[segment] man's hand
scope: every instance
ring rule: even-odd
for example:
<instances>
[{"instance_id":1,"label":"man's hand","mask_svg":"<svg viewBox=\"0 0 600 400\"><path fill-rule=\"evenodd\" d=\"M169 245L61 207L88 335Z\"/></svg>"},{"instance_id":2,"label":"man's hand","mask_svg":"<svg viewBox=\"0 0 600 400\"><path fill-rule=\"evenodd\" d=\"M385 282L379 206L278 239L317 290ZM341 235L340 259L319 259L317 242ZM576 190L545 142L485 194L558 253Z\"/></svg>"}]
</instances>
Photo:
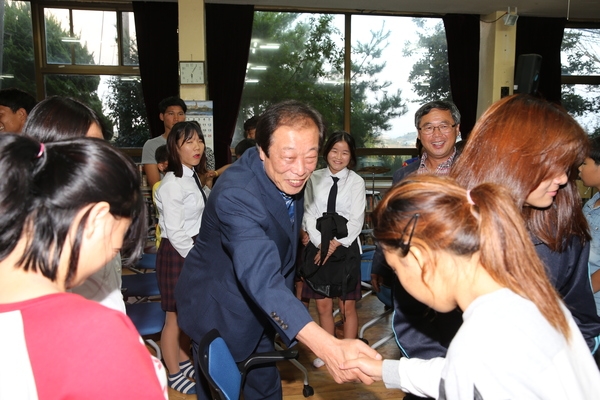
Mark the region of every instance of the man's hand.
<instances>
[{"instance_id":1,"label":"man's hand","mask_svg":"<svg viewBox=\"0 0 600 400\"><path fill-rule=\"evenodd\" d=\"M380 292L380 287L383 283L383 276L376 274L372 273L371 275L371 279L370 283L374 292Z\"/></svg>"},{"instance_id":2,"label":"man's hand","mask_svg":"<svg viewBox=\"0 0 600 400\"><path fill-rule=\"evenodd\" d=\"M366 384L374 383L374 379L364 373L358 368L352 368L343 370L339 367L343 365L348 361L361 357L377 360L381 363L382 358L380 354L360 340L354 339L339 340L329 334L314 322L310 322L297 334L297 339L306 345L314 352L316 356L322 359L327 367L332 376L337 383L352 382L360 381Z\"/></svg>"}]
</instances>

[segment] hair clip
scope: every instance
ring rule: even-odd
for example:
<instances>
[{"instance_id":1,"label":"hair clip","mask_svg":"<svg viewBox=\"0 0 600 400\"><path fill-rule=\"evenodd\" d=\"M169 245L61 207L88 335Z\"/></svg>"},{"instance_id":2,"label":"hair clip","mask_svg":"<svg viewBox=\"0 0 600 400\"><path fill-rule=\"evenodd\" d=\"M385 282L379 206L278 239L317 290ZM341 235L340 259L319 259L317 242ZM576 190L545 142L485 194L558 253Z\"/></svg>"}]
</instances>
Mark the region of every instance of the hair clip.
<instances>
[{"instance_id":1,"label":"hair clip","mask_svg":"<svg viewBox=\"0 0 600 400\"><path fill-rule=\"evenodd\" d=\"M409 252L412 239L418 219L420 215L419 213L415 213L410 219L407 223L402 233L401 239L399 240L398 245L402 257L405 257ZM410 228L410 233L407 241L405 242L403 239L408 233L409 228L411 225L412 222L412 228Z\"/></svg>"}]
</instances>

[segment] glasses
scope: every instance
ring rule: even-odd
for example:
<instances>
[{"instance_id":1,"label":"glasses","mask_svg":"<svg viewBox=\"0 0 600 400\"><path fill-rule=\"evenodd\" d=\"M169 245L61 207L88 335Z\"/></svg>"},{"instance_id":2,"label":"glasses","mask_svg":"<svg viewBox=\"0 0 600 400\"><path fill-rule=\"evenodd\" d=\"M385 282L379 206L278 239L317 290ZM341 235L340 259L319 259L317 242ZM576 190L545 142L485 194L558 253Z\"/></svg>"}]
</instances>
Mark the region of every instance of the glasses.
<instances>
[{"instance_id":1,"label":"glasses","mask_svg":"<svg viewBox=\"0 0 600 400\"><path fill-rule=\"evenodd\" d=\"M435 129L439 130L441 134L448 134L457 124L450 125L446 124L441 124L437 126L429 125L417 129L426 135L431 135L434 133Z\"/></svg>"},{"instance_id":2,"label":"glasses","mask_svg":"<svg viewBox=\"0 0 600 400\"><path fill-rule=\"evenodd\" d=\"M404 229L398 244L398 246L401 252L401 256L404 257L408 254L410 247L411 242L415 229L420 214L416 213L411 218L408 222ZM408 232L410 226L410 234L408 238L408 241L404 242L403 239ZM411 226L412 223L412 228Z\"/></svg>"}]
</instances>

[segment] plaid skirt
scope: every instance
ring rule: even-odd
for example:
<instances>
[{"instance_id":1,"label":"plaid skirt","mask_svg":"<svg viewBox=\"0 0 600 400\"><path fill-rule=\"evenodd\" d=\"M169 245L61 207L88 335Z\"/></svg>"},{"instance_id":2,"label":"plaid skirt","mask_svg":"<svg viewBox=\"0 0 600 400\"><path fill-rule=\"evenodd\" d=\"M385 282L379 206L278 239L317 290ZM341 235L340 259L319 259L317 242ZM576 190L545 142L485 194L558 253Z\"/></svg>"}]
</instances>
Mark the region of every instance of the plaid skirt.
<instances>
[{"instance_id":1,"label":"plaid skirt","mask_svg":"<svg viewBox=\"0 0 600 400\"><path fill-rule=\"evenodd\" d=\"M175 296L174 295L175 287L182 269L185 260L172 245L168 239L163 238L157 252L156 267L156 271L159 288L161 296L161 306L164 311L176 312Z\"/></svg>"}]
</instances>

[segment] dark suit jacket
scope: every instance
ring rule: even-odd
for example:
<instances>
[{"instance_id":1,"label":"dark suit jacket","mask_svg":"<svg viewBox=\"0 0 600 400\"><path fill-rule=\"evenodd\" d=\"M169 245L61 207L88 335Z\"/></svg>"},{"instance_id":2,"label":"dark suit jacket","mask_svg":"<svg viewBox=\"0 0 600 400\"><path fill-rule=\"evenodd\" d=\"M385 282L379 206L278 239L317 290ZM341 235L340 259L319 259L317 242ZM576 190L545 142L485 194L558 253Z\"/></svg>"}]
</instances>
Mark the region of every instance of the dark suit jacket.
<instances>
[{"instance_id":1,"label":"dark suit jacket","mask_svg":"<svg viewBox=\"0 0 600 400\"><path fill-rule=\"evenodd\" d=\"M292 291L294 280L297 245L303 212L303 192L296 196L294 225L292 224L282 195L266 174L256 149L250 149L221 176L210 194L202 219L201 229L194 247L188 255L176 287L176 299L179 327L197 343L210 329L217 328L237 361L243 360L254 351L264 333L273 335L275 329L286 344L293 343L296 334L313 319Z\"/></svg>"}]
</instances>

